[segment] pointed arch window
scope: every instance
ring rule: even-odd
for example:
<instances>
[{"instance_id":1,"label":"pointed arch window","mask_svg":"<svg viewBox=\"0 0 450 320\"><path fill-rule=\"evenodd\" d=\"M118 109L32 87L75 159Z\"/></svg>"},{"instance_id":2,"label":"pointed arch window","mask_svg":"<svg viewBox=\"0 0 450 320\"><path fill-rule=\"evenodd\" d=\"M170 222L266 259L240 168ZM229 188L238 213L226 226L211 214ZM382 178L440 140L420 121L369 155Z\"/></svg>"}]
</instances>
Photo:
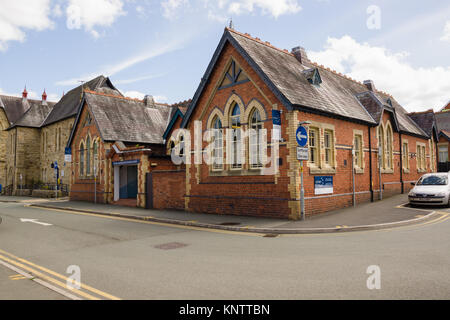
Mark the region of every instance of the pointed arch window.
<instances>
[{"instance_id":1,"label":"pointed arch window","mask_svg":"<svg viewBox=\"0 0 450 320\"><path fill-rule=\"evenodd\" d=\"M387 157L386 166L388 169L392 169L393 167L393 157L392 138L392 130L390 126L388 126L386 132L386 145Z\"/></svg>"},{"instance_id":2,"label":"pointed arch window","mask_svg":"<svg viewBox=\"0 0 450 320\"><path fill-rule=\"evenodd\" d=\"M214 142L213 140L212 161L212 166L213 170L222 170L223 168L223 142L222 127L222 123L218 116L217 116L213 119L212 123L213 131Z\"/></svg>"},{"instance_id":3,"label":"pointed arch window","mask_svg":"<svg viewBox=\"0 0 450 320\"><path fill-rule=\"evenodd\" d=\"M91 151L90 144L90 138L88 135L86 143L86 175L90 175L91 171L90 172L91 166L91 162L90 164L91 158L90 149Z\"/></svg>"},{"instance_id":4,"label":"pointed arch window","mask_svg":"<svg viewBox=\"0 0 450 320\"><path fill-rule=\"evenodd\" d=\"M379 147L379 156L381 168L385 168L385 145L384 140L385 142L384 135L384 131L381 125L380 125L378 129L378 133Z\"/></svg>"},{"instance_id":5,"label":"pointed arch window","mask_svg":"<svg viewBox=\"0 0 450 320\"><path fill-rule=\"evenodd\" d=\"M80 146L80 176L84 176L84 168L85 154L84 145L83 142Z\"/></svg>"},{"instance_id":6,"label":"pointed arch window","mask_svg":"<svg viewBox=\"0 0 450 320\"><path fill-rule=\"evenodd\" d=\"M94 172L94 176L96 173L97 170L98 172L98 141L96 138L93 143L93 164L95 169Z\"/></svg>"},{"instance_id":7,"label":"pointed arch window","mask_svg":"<svg viewBox=\"0 0 450 320\"><path fill-rule=\"evenodd\" d=\"M238 169L242 168L242 159L241 152L242 148L241 147L242 143L241 138L241 123L240 118L241 114L239 106L236 103L233 108L230 117L231 129L231 169Z\"/></svg>"},{"instance_id":8,"label":"pointed arch window","mask_svg":"<svg viewBox=\"0 0 450 320\"><path fill-rule=\"evenodd\" d=\"M258 168L262 167L262 153L261 146L262 136L261 138L262 130L262 125L261 116L259 110L255 108L251 113L249 121L250 126L249 145L249 152L250 168Z\"/></svg>"}]
</instances>

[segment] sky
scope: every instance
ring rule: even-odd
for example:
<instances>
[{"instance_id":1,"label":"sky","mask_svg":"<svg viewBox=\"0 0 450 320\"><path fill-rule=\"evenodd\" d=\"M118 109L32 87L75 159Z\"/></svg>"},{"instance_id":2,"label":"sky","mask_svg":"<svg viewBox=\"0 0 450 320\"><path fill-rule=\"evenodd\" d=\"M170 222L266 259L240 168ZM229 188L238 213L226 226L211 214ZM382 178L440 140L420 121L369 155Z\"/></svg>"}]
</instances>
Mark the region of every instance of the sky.
<instances>
[{"instance_id":1,"label":"sky","mask_svg":"<svg viewBox=\"0 0 450 320\"><path fill-rule=\"evenodd\" d=\"M20 95L26 85L30 98L40 99L44 88L50 101L58 101L63 93L101 74L109 76L115 86L126 96L141 98L146 94L152 95L157 102L172 103L192 98L224 31L231 18L235 30L249 34L282 49L290 50L298 45L304 47L311 60L361 81L369 79L374 81L376 88L389 93L410 112L441 109L450 99L450 5L449 1L354 0L130 0L0 0L0 94Z\"/></svg>"}]
</instances>

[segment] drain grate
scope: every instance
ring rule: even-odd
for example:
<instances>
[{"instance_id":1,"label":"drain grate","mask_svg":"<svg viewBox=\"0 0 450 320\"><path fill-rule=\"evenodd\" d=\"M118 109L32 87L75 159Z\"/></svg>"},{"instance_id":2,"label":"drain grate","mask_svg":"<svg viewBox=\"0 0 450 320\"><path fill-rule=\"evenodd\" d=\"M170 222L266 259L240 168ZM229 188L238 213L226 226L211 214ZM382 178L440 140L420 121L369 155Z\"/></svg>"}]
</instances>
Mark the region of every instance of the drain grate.
<instances>
[{"instance_id":1,"label":"drain grate","mask_svg":"<svg viewBox=\"0 0 450 320\"><path fill-rule=\"evenodd\" d=\"M241 224L242 223L234 222L222 222L224 223L220 223L219 225L228 226L236 226Z\"/></svg>"},{"instance_id":2,"label":"drain grate","mask_svg":"<svg viewBox=\"0 0 450 320\"><path fill-rule=\"evenodd\" d=\"M160 249L163 250L167 250L176 249L188 246L187 244L176 242L170 242L172 243L167 243L154 246L154 248Z\"/></svg>"},{"instance_id":3,"label":"drain grate","mask_svg":"<svg viewBox=\"0 0 450 320\"><path fill-rule=\"evenodd\" d=\"M275 238L273 237L277 237L280 235L278 234L266 234L262 237Z\"/></svg>"}]
</instances>

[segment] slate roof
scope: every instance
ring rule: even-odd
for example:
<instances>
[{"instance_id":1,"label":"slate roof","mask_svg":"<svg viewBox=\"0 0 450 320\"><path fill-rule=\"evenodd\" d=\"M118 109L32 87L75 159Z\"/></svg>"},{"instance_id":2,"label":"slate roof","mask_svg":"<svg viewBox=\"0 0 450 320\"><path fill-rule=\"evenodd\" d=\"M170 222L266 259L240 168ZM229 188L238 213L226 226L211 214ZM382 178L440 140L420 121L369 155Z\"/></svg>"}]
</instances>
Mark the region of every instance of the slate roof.
<instances>
[{"instance_id":1,"label":"slate roof","mask_svg":"<svg viewBox=\"0 0 450 320\"><path fill-rule=\"evenodd\" d=\"M205 73L182 123L182 127L186 126L200 96L207 83L222 50L227 43L231 44L245 59L288 110L297 109L345 119L351 121L360 122L371 125L377 125L384 110L391 110L398 122L398 126L401 131L421 136L428 136L408 116L406 110L390 96L382 92L378 91L367 93L368 88L363 84L336 72L312 62L306 58L300 63L294 55L288 51L279 49L257 38L253 38L247 34L243 34L232 29L226 28L223 36ZM319 86L313 85L307 79L307 70L318 69L322 82ZM388 97L392 102L392 107L387 104Z\"/></svg>"},{"instance_id":2,"label":"slate roof","mask_svg":"<svg viewBox=\"0 0 450 320\"><path fill-rule=\"evenodd\" d=\"M46 104L42 104L42 101L31 100L33 101L29 101L30 107L19 120L12 124L9 129L16 127L27 127L40 128L43 122L48 115L51 111L55 104L54 102L47 102Z\"/></svg>"},{"instance_id":3,"label":"slate roof","mask_svg":"<svg viewBox=\"0 0 450 320\"><path fill-rule=\"evenodd\" d=\"M113 85L108 78L101 75L73 89L66 93L54 107L52 111L45 120L42 126L46 126L58 121L66 119L72 117L76 115L80 106L82 95L82 87L87 90L95 91L117 95L122 95Z\"/></svg>"},{"instance_id":4,"label":"slate roof","mask_svg":"<svg viewBox=\"0 0 450 320\"><path fill-rule=\"evenodd\" d=\"M449 131L450 133L450 112L436 112L435 114L437 129L439 131Z\"/></svg>"},{"instance_id":5,"label":"slate roof","mask_svg":"<svg viewBox=\"0 0 450 320\"><path fill-rule=\"evenodd\" d=\"M430 136L432 135L433 127L434 126L436 121L433 110L428 110L424 112L409 113L408 115L425 133Z\"/></svg>"},{"instance_id":6,"label":"slate roof","mask_svg":"<svg viewBox=\"0 0 450 320\"><path fill-rule=\"evenodd\" d=\"M141 100L128 98L98 93L91 91L86 91L84 95L84 100L87 104L99 129L101 136L104 141L118 141L138 143L160 144L164 144L163 134L167 126L174 108L163 104L156 103L147 105Z\"/></svg>"},{"instance_id":7,"label":"slate roof","mask_svg":"<svg viewBox=\"0 0 450 320\"><path fill-rule=\"evenodd\" d=\"M23 98L3 95L0 95L0 108L4 109L5 113L10 125L17 121L26 111L30 108L29 99L25 100L25 104L23 101Z\"/></svg>"}]
</instances>

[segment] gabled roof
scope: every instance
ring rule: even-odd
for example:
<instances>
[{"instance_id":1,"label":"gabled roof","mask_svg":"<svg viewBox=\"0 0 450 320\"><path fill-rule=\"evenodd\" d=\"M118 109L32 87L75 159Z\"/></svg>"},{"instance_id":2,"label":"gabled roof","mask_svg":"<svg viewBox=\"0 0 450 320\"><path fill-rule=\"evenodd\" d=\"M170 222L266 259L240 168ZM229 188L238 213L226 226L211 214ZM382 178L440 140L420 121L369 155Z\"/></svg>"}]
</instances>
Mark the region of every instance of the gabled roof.
<instances>
[{"instance_id":1,"label":"gabled roof","mask_svg":"<svg viewBox=\"0 0 450 320\"><path fill-rule=\"evenodd\" d=\"M172 116L171 114L171 119L163 135L163 139L167 139L167 138L173 127L178 118L182 118L183 119L186 112L190 103L191 103L191 99L171 105L173 109Z\"/></svg>"},{"instance_id":2,"label":"gabled roof","mask_svg":"<svg viewBox=\"0 0 450 320\"><path fill-rule=\"evenodd\" d=\"M394 121L399 131L423 137L428 137L408 116L406 110L389 95L380 91L368 93L367 88L364 84L310 61L305 57L301 62L290 52L276 48L268 43L231 29L226 28L219 44L195 94L192 102L183 120L181 127L185 128L194 109L223 49L227 43L232 45L243 57L289 111L294 109L331 116L369 125L378 125L384 110L393 113ZM319 85L312 85L308 80L308 75L312 76L316 71L322 81ZM389 98L392 105L387 102Z\"/></svg>"},{"instance_id":3,"label":"gabled roof","mask_svg":"<svg viewBox=\"0 0 450 320\"><path fill-rule=\"evenodd\" d=\"M21 118L11 125L7 130L17 127L23 127L40 128L43 122L48 115L51 111L55 104L54 102L47 102L44 104L42 104L42 101L30 100L29 103L30 107Z\"/></svg>"},{"instance_id":4,"label":"gabled roof","mask_svg":"<svg viewBox=\"0 0 450 320\"><path fill-rule=\"evenodd\" d=\"M29 99L24 99L20 97L8 96L4 95L0 95L0 108L4 109L5 113L10 125L20 119L23 115L30 107L29 101L34 101Z\"/></svg>"},{"instance_id":5,"label":"gabled roof","mask_svg":"<svg viewBox=\"0 0 450 320\"><path fill-rule=\"evenodd\" d=\"M96 91L118 95L122 95L114 86L108 78L101 75L73 89L66 93L54 107L52 111L44 121L43 126L46 126L58 121L60 121L71 117L76 116L79 108L82 97L82 89Z\"/></svg>"},{"instance_id":6,"label":"gabled roof","mask_svg":"<svg viewBox=\"0 0 450 320\"><path fill-rule=\"evenodd\" d=\"M128 98L121 96L107 94L91 91L85 91L82 103L87 105L94 119L103 141L119 141L137 143L160 144L164 143L162 136L166 128L173 110L169 105L155 103L146 105L143 100ZM80 116L82 108L78 112L77 119L73 127L71 135L69 139L68 146L71 144L76 127L80 120Z\"/></svg>"},{"instance_id":7,"label":"gabled roof","mask_svg":"<svg viewBox=\"0 0 450 320\"><path fill-rule=\"evenodd\" d=\"M436 126L436 119L434 113L432 109L423 112L419 112L409 113L408 116L429 136L433 135L433 130Z\"/></svg>"},{"instance_id":8,"label":"gabled roof","mask_svg":"<svg viewBox=\"0 0 450 320\"><path fill-rule=\"evenodd\" d=\"M450 132L450 112L437 112L436 114L435 112L436 123L438 131L442 131L445 130Z\"/></svg>"}]
</instances>

